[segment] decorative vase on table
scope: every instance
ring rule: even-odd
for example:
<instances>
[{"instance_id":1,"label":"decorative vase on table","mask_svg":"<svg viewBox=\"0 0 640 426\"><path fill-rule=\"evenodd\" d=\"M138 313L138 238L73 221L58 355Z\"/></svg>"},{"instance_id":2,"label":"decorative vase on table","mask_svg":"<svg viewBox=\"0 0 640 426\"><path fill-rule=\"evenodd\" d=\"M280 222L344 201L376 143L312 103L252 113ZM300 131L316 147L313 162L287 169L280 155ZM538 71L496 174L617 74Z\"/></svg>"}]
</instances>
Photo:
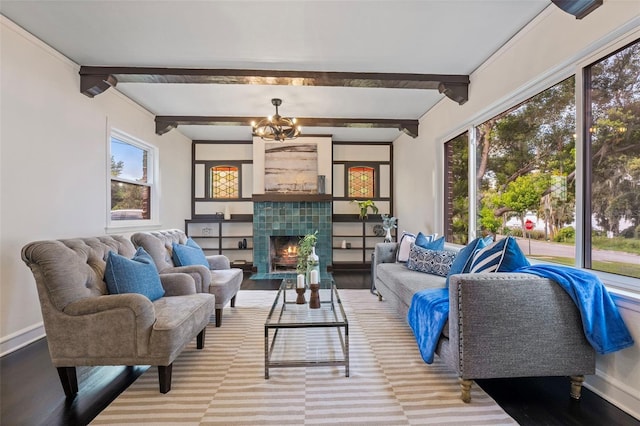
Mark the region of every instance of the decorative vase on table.
<instances>
[{"instance_id":1,"label":"decorative vase on table","mask_svg":"<svg viewBox=\"0 0 640 426\"><path fill-rule=\"evenodd\" d=\"M306 279L307 284L311 284L311 271L317 271L317 276L319 280L320 275L320 271L319 258L315 251L315 246L316 245L312 246L312 251L307 258Z\"/></svg>"}]
</instances>

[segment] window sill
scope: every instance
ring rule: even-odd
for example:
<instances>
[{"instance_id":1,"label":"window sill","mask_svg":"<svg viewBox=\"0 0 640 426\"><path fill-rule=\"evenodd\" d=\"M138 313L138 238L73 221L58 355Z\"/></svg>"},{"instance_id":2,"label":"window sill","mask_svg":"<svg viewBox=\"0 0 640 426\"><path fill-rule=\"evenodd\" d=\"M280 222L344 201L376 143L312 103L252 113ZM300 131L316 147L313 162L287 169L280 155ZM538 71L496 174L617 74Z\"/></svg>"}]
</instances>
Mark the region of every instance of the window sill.
<instances>
[{"instance_id":1,"label":"window sill","mask_svg":"<svg viewBox=\"0 0 640 426\"><path fill-rule=\"evenodd\" d=\"M126 225L110 226L105 227L105 232L108 234L113 234L126 233L136 231L140 231L157 230L162 228L162 225L157 223L130 223Z\"/></svg>"}]
</instances>

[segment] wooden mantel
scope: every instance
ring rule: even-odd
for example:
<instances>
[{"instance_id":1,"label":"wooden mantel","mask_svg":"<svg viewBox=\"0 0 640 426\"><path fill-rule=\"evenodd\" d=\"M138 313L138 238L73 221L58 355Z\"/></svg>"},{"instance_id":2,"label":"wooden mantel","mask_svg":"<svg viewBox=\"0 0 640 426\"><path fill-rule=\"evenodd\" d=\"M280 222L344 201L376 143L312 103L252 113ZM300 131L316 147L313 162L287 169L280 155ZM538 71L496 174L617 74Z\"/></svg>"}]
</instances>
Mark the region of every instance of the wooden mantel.
<instances>
[{"instance_id":1,"label":"wooden mantel","mask_svg":"<svg viewBox=\"0 0 640 426\"><path fill-rule=\"evenodd\" d=\"M332 201L332 194L321 194L299 193L267 193L265 194L254 194L252 198L252 202L319 202Z\"/></svg>"}]
</instances>

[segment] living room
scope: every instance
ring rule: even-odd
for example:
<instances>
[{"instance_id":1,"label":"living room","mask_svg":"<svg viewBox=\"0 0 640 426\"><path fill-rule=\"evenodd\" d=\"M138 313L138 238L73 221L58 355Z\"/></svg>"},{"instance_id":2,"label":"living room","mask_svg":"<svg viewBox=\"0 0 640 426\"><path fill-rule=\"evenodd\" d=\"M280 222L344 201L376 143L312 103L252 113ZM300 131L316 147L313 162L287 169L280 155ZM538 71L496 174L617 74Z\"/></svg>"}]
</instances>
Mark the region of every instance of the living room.
<instances>
[{"instance_id":1,"label":"living room","mask_svg":"<svg viewBox=\"0 0 640 426\"><path fill-rule=\"evenodd\" d=\"M185 230L185 220L193 217L194 140L180 132L181 126L160 135L156 131L156 117L164 111L151 112L113 87L91 98L81 93L79 71L81 65L104 65L76 63L52 47L57 40L39 39L10 19L2 5L1 28L2 127L1 142L1 256L0 355L4 356L44 337L44 332L38 297L32 274L20 258L20 249L30 241L110 234L130 234L138 231L177 228ZM479 66L469 72L468 100L462 105L440 94L437 103L418 117L417 137L399 131L380 146L392 146L392 155L379 161L390 161L393 172L387 201L380 202L381 213L390 213L399 218L401 230L446 233L445 204L445 143L573 75L579 88L584 67L636 42L640 36L640 7L636 1L609 0L580 20L549 3L537 15ZM110 226L108 198L108 145L113 128L144 142L157 149L157 178L161 189L155 208L158 213L147 224L124 227ZM640 418L640 349L636 345L623 351L596 357L596 375L586 377L586 387L636 418ZM602 274L603 280L613 295L620 312L636 341L640 340L640 284L638 279L612 274ZM583 213L585 176L581 176L576 188L577 213ZM234 160L254 160L253 137L242 140L250 153ZM578 114L576 118L576 132L578 141L584 135L583 120ZM357 212L356 207L345 201L342 213ZM285 97L281 114L300 114L290 110ZM577 240L575 258L580 259L585 256ZM271 109L269 98L254 101ZM585 95L576 89L577 106ZM576 143L576 156L585 155ZM225 211L223 202L212 211ZM363 149L363 161L371 157ZM225 151L221 159L230 160ZM243 209L231 213L246 214Z\"/></svg>"}]
</instances>

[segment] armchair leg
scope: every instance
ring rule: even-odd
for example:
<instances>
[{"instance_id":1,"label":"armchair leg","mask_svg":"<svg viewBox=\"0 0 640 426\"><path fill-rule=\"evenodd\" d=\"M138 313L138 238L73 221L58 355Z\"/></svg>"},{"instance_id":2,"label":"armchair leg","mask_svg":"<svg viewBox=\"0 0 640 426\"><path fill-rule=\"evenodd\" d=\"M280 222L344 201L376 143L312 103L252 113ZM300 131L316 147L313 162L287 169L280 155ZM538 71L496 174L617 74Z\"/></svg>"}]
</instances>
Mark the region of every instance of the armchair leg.
<instances>
[{"instance_id":1,"label":"armchair leg","mask_svg":"<svg viewBox=\"0 0 640 426\"><path fill-rule=\"evenodd\" d=\"M571 387L570 394L571 398L576 400L580 400L581 396L582 385L584 381L585 380L584 375L575 375L570 377L571 383Z\"/></svg>"},{"instance_id":2,"label":"armchair leg","mask_svg":"<svg viewBox=\"0 0 640 426\"><path fill-rule=\"evenodd\" d=\"M160 393L167 394L171 389L172 368L172 364L166 366L157 366L158 370L159 381L159 385Z\"/></svg>"},{"instance_id":3,"label":"armchair leg","mask_svg":"<svg viewBox=\"0 0 640 426\"><path fill-rule=\"evenodd\" d=\"M57 369L61 383L67 398L71 398L75 396L78 392L78 385L76 371L76 367L57 367Z\"/></svg>"},{"instance_id":4,"label":"armchair leg","mask_svg":"<svg viewBox=\"0 0 640 426\"><path fill-rule=\"evenodd\" d=\"M215 325L216 327L220 327L221 326L222 312L222 308L216 308L215 311Z\"/></svg>"},{"instance_id":5,"label":"armchair leg","mask_svg":"<svg viewBox=\"0 0 640 426\"><path fill-rule=\"evenodd\" d=\"M471 399L471 388L473 381L460 378L459 377L459 381L461 388L461 398L464 403L470 403Z\"/></svg>"},{"instance_id":6,"label":"armchair leg","mask_svg":"<svg viewBox=\"0 0 640 426\"><path fill-rule=\"evenodd\" d=\"M235 307L236 296L238 295L234 295L231 299L230 301L230 305L231 307Z\"/></svg>"},{"instance_id":7,"label":"armchair leg","mask_svg":"<svg viewBox=\"0 0 640 426\"><path fill-rule=\"evenodd\" d=\"M378 300L378 301L382 301L383 299L383 295L382 297L381 293L377 292Z\"/></svg>"},{"instance_id":8,"label":"armchair leg","mask_svg":"<svg viewBox=\"0 0 640 426\"><path fill-rule=\"evenodd\" d=\"M201 330L201 331L197 336L197 349L202 349L204 348L205 338L206 327Z\"/></svg>"}]
</instances>

